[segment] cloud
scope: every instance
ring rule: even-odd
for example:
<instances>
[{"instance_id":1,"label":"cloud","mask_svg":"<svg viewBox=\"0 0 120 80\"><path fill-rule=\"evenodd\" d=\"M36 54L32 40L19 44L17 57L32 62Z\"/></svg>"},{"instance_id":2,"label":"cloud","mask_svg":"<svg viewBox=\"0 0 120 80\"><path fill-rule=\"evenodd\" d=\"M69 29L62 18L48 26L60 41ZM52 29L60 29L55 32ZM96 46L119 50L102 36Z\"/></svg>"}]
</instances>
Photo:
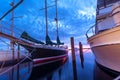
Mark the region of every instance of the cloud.
<instances>
[{"instance_id":1,"label":"cloud","mask_svg":"<svg viewBox=\"0 0 120 80\"><path fill-rule=\"evenodd\" d=\"M92 24L95 22L95 17L96 11L95 6L96 8L96 0L58 0L58 17L59 33L60 39L66 43L67 44L69 44L68 41L72 35L74 38L75 36L76 42L77 45L78 41L82 41L85 45L87 43L86 41L86 37L84 36L87 30L90 26ZM44 1L42 0L34 1L36 0L29 0L29 4L28 5L28 0L24 0L24 2L16 9L15 10L15 16L22 16L21 18L15 19L15 26L16 24L18 29L19 27L23 32L24 30L26 31L32 36L37 39L45 41L45 31L46 30L45 23L46 25L45 18L45 11L41 8L44 8ZM52 7L48 9L48 24L49 34L52 40L56 40L56 31L55 16L55 7ZM3 13L0 13L0 15L1 15L10 8L9 3L7 0L1 0L0 3L2 4L0 10ZM4 19L10 23L10 21L11 15L9 15ZM54 1L53 3L52 0L48 0L48 5L54 5ZM5 3L7 1L7 6Z\"/></svg>"}]
</instances>

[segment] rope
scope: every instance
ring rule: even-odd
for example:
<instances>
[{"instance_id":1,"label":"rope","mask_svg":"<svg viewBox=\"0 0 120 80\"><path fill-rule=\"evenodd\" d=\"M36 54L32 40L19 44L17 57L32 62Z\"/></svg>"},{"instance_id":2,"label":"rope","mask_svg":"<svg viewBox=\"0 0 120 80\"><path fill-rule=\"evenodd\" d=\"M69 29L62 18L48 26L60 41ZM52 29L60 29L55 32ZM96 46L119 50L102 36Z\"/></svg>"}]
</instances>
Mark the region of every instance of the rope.
<instances>
[{"instance_id":1,"label":"rope","mask_svg":"<svg viewBox=\"0 0 120 80\"><path fill-rule=\"evenodd\" d=\"M5 64L5 60L4 60L0 68L1 70L0 70L1 72L3 68ZM9 56L4 56L7 58Z\"/></svg>"},{"instance_id":2,"label":"rope","mask_svg":"<svg viewBox=\"0 0 120 80\"><path fill-rule=\"evenodd\" d=\"M5 21L2 21L3 23L8 25L11 26L11 24ZM15 26L13 27L17 29L16 30L23 32L24 31L20 29Z\"/></svg>"},{"instance_id":3,"label":"rope","mask_svg":"<svg viewBox=\"0 0 120 80\"><path fill-rule=\"evenodd\" d=\"M27 59L26 57L15 65L6 70L5 71L0 73L1 76L3 74L9 71L10 70L15 67L18 66L20 63L22 63L25 59ZM28 59L29 59L29 58Z\"/></svg>"},{"instance_id":4,"label":"rope","mask_svg":"<svg viewBox=\"0 0 120 80\"><path fill-rule=\"evenodd\" d=\"M22 54L25 56L25 57L32 61L32 60L29 56L29 55ZM31 53L29 53L31 56L32 51ZM33 50L34 50L34 49L33 48Z\"/></svg>"},{"instance_id":5,"label":"rope","mask_svg":"<svg viewBox=\"0 0 120 80\"><path fill-rule=\"evenodd\" d=\"M11 45L9 44L0 38L0 42L1 41L8 45L9 46Z\"/></svg>"},{"instance_id":6,"label":"rope","mask_svg":"<svg viewBox=\"0 0 120 80\"><path fill-rule=\"evenodd\" d=\"M14 35L16 35L17 34L20 37L21 34L24 31L16 27L16 26L14 26ZM7 26L11 26L11 24L5 21L2 21L1 25L3 23L3 24L6 24L1 27L6 30L11 32L11 29L7 28L7 27L5 27L5 25ZM4 27L3 26L4 26Z\"/></svg>"},{"instance_id":7,"label":"rope","mask_svg":"<svg viewBox=\"0 0 120 80\"><path fill-rule=\"evenodd\" d=\"M33 61L32 58L29 57L29 55L23 55L26 57L18 63L12 67L11 67L2 73L0 73L0 75L6 72L15 67L21 63L26 59L28 58L30 61ZM2 70L5 64L5 62L4 60L0 68ZM35 48L28 54L32 55L31 54L35 49ZM6 55L6 57L7 57L7 56Z\"/></svg>"}]
</instances>

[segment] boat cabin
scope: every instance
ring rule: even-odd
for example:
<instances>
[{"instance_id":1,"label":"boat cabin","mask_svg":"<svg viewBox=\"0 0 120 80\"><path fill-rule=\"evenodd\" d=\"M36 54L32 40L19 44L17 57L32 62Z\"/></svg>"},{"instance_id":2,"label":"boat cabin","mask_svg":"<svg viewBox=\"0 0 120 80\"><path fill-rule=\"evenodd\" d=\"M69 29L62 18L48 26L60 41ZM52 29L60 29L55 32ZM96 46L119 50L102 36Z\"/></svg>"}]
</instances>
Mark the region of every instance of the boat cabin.
<instances>
[{"instance_id":1,"label":"boat cabin","mask_svg":"<svg viewBox=\"0 0 120 80\"><path fill-rule=\"evenodd\" d=\"M98 0L97 3L97 8L96 17L96 21L95 34L97 34L104 31L112 28L120 25L120 0Z\"/></svg>"}]
</instances>

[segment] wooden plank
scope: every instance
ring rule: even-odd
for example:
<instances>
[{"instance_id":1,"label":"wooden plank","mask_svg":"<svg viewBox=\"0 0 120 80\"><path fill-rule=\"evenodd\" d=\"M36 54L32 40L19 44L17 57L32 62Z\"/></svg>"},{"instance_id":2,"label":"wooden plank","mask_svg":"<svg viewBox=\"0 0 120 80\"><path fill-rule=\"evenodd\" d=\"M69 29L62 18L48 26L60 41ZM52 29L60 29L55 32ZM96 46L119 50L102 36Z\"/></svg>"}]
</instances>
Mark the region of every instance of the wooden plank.
<instances>
[{"instance_id":1,"label":"wooden plank","mask_svg":"<svg viewBox=\"0 0 120 80\"><path fill-rule=\"evenodd\" d=\"M8 39L16 43L23 44L24 45L33 46L33 44L24 40L16 38L16 37L10 35L0 32L0 36Z\"/></svg>"}]
</instances>

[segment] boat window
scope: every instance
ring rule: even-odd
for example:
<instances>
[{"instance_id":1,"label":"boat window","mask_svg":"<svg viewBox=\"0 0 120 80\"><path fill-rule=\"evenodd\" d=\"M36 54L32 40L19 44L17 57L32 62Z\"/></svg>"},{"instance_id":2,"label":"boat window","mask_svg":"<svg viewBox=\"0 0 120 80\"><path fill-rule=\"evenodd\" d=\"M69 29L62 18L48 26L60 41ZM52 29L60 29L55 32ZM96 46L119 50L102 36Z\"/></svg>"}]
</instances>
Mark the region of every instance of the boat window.
<instances>
[{"instance_id":1,"label":"boat window","mask_svg":"<svg viewBox=\"0 0 120 80\"><path fill-rule=\"evenodd\" d=\"M111 6L109 5L115 2L120 1L120 0L98 0L97 4L98 8L99 9L106 8L104 7Z\"/></svg>"},{"instance_id":2,"label":"boat window","mask_svg":"<svg viewBox=\"0 0 120 80\"><path fill-rule=\"evenodd\" d=\"M114 27L115 25L115 23L113 17L107 17L109 18L97 20L97 24L96 28L97 26L97 31L95 32L99 33L105 31Z\"/></svg>"}]
</instances>

